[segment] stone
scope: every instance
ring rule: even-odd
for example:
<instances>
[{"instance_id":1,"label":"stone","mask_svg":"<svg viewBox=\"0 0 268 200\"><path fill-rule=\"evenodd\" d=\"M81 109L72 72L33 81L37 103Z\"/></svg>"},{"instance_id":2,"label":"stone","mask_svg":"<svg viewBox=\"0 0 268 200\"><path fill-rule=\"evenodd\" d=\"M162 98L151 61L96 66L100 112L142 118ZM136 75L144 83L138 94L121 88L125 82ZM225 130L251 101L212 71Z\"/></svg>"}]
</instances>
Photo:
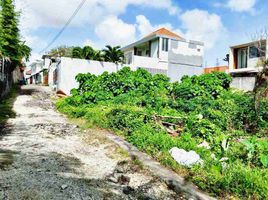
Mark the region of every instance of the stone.
<instances>
[{"instance_id":1,"label":"stone","mask_svg":"<svg viewBox=\"0 0 268 200\"><path fill-rule=\"evenodd\" d=\"M135 191L132 187L128 186L127 186L123 188L123 193L127 195L128 195L134 192Z\"/></svg>"},{"instance_id":2,"label":"stone","mask_svg":"<svg viewBox=\"0 0 268 200\"><path fill-rule=\"evenodd\" d=\"M64 190L68 188L68 185L65 184L61 186L61 189Z\"/></svg>"},{"instance_id":3,"label":"stone","mask_svg":"<svg viewBox=\"0 0 268 200\"><path fill-rule=\"evenodd\" d=\"M202 147L208 149L210 149L210 146L208 142L204 141L202 143L198 145L198 147Z\"/></svg>"},{"instance_id":4,"label":"stone","mask_svg":"<svg viewBox=\"0 0 268 200\"><path fill-rule=\"evenodd\" d=\"M130 180L130 177L123 175L122 175L118 177L118 182L121 184L125 185L129 184Z\"/></svg>"},{"instance_id":5,"label":"stone","mask_svg":"<svg viewBox=\"0 0 268 200\"><path fill-rule=\"evenodd\" d=\"M222 162L226 161L230 158L226 157L223 157L218 161Z\"/></svg>"},{"instance_id":6,"label":"stone","mask_svg":"<svg viewBox=\"0 0 268 200\"><path fill-rule=\"evenodd\" d=\"M175 160L180 164L184 166L191 167L195 164L202 164L203 162L203 161L198 154L194 151L190 151L188 152L183 149L180 149L176 147L173 147L169 152L173 158Z\"/></svg>"},{"instance_id":7,"label":"stone","mask_svg":"<svg viewBox=\"0 0 268 200\"><path fill-rule=\"evenodd\" d=\"M109 176L108 181L115 183L118 183L118 179L114 177L110 177Z\"/></svg>"}]
</instances>

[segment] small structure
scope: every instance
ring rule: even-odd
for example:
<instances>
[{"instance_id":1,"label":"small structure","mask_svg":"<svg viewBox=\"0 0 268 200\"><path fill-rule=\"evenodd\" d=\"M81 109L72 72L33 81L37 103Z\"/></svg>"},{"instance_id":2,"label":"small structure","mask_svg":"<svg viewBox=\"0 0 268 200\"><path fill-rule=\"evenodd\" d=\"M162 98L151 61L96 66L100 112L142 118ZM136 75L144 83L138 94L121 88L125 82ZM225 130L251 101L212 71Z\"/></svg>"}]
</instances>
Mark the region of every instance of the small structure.
<instances>
[{"instance_id":1,"label":"small structure","mask_svg":"<svg viewBox=\"0 0 268 200\"><path fill-rule=\"evenodd\" d=\"M190 40L188 41L180 36L164 28L161 28L138 41L126 46L121 49L124 53L126 65L131 65L135 66L139 68L143 68L153 74L161 73L166 75L170 78L172 82L179 81L185 75L199 75L203 73L203 64L204 44L201 42Z\"/></svg>"},{"instance_id":2,"label":"small structure","mask_svg":"<svg viewBox=\"0 0 268 200\"><path fill-rule=\"evenodd\" d=\"M232 46L231 45L230 49L229 72L233 78L233 82L232 82L231 86L242 90L248 91L252 91L254 87L257 73L262 69L260 65L261 60L267 59L268 58L268 54L267 50L268 46L268 40L263 40L261 41L256 41L238 45Z\"/></svg>"}]
</instances>

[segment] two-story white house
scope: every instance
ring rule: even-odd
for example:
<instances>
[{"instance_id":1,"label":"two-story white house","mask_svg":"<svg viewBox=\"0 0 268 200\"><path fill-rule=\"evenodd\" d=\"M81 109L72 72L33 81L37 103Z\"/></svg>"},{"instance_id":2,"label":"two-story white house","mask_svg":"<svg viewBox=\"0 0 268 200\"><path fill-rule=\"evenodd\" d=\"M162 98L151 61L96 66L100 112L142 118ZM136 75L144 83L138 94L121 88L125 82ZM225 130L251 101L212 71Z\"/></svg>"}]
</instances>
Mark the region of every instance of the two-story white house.
<instances>
[{"instance_id":1,"label":"two-story white house","mask_svg":"<svg viewBox=\"0 0 268 200\"><path fill-rule=\"evenodd\" d=\"M203 66L204 44L201 42L189 40L189 41L170 31L164 28L161 28L138 41L126 46L121 49L124 53L126 65L132 65L137 67L146 69L148 71L153 74L161 73L166 75L170 78L172 82L179 81L185 75L199 75L203 73Z\"/></svg>"},{"instance_id":2,"label":"two-story white house","mask_svg":"<svg viewBox=\"0 0 268 200\"><path fill-rule=\"evenodd\" d=\"M47 72L49 64L49 60L45 60L47 59L43 60L37 60L31 63L28 67L29 70L26 71L26 78L28 82L28 84L47 84Z\"/></svg>"},{"instance_id":3,"label":"two-story white house","mask_svg":"<svg viewBox=\"0 0 268 200\"><path fill-rule=\"evenodd\" d=\"M256 41L243 44L236 45L230 47L229 58L229 71L233 78L232 86L236 88L244 90L249 91L253 90L254 87L256 74L261 70L260 61L268 59L268 40L263 40L261 41Z\"/></svg>"}]
</instances>

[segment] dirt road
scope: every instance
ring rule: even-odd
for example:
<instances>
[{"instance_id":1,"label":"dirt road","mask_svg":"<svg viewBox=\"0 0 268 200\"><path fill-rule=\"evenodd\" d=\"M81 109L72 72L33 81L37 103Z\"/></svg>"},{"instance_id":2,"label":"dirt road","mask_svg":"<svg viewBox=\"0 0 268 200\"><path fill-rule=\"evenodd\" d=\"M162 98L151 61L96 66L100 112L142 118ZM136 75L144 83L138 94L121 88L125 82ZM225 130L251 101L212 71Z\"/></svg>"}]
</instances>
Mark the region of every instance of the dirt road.
<instances>
[{"instance_id":1,"label":"dirt road","mask_svg":"<svg viewBox=\"0 0 268 200\"><path fill-rule=\"evenodd\" d=\"M83 131L67 121L65 117L55 111L50 92L48 88L39 86L24 86L14 105L14 110L17 116L13 119L9 119L7 124L4 129L0 130L0 199L92 199L96 200L103 199L183 199L168 189L166 185L144 169L140 163L130 159L127 153L121 149L115 144L107 139L104 132L100 130L91 130Z\"/></svg>"}]
</instances>

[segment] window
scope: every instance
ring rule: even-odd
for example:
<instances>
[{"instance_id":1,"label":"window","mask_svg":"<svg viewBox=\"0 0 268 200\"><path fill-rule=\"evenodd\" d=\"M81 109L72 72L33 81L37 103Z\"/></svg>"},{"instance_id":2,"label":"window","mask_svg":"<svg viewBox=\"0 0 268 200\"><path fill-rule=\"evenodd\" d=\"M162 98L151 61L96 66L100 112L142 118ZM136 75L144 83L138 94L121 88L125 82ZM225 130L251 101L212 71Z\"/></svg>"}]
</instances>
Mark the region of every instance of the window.
<instances>
[{"instance_id":1,"label":"window","mask_svg":"<svg viewBox=\"0 0 268 200\"><path fill-rule=\"evenodd\" d=\"M169 45L168 46L169 39L167 38L162 38L162 51L166 51L167 53L168 49Z\"/></svg>"},{"instance_id":2,"label":"window","mask_svg":"<svg viewBox=\"0 0 268 200\"><path fill-rule=\"evenodd\" d=\"M266 49L265 45L261 45L263 46L259 49L257 47L253 46L249 47L249 58L253 58L264 57L265 55Z\"/></svg>"},{"instance_id":3,"label":"window","mask_svg":"<svg viewBox=\"0 0 268 200\"><path fill-rule=\"evenodd\" d=\"M237 65L238 63L237 67L238 69L243 68L247 68L247 61L248 49L246 48L240 48L242 49L238 49L237 62L238 62Z\"/></svg>"}]
</instances>

